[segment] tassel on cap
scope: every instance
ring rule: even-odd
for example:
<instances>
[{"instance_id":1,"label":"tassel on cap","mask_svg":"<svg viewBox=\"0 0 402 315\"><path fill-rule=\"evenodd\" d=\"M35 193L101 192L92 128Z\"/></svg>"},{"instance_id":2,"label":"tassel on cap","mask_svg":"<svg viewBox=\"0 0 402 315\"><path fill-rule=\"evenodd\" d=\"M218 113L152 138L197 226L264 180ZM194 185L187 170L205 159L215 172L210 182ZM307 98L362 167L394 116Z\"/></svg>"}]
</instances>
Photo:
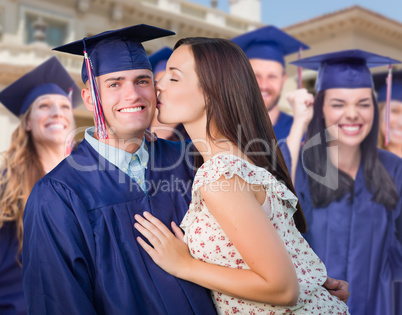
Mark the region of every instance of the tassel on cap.
<instances>
[{"instance_id":1,"label":"tassel on cap","mask_svg":"<svg viewBox=\"0 0 402 315\"><path fill-rule=\"evenodd\" d=\"M41 64L5 88L0 93L0 102L16 116L18 117L26 112L37 97L47 94L55 94L62 95L70 99L73 107L76 107L82 103L79 87L75 83L73 79L59 61L56 57L52 57ZM70 98L70 90L74 91Z\"/></svg>"},{"instance_id":2,"label":"tassel on cap","mask_svg":"<svg viewBox=\"0 0 402 315\"><path fill-rule=\"evenodd\" d=\"M115 30L107 31L54 48L54 50L77 55L84 55L84 60L81 73L81 77L84 84L89 81L94 110L94 118L97 131L98 139L108 139L108 135L101 103L100 97L95 78L102 75L119 71L142 69L146 69L151 70L151 65L147 56L144 48L141 43L150 40L166 36L175 35L170 31L144 24L139 24Z\"/></svg>"},{"instance_id":3,"label":"tassel on cap","mask_svg":"<svg viewBox=\"0 0 402 315\"><path fill-rule=\"evenodd\" d=\"M375 67L402 63L398 60L392 59L388 57L375 54L366 51L356 50L347 50L323 54L314 56L291 62L291 64L305 68L318 71L316 83L316 92L322 91L335 88L345 88L349 89L358 88L374 88L372 76L369 69Z\"/></svg>"},{"instance_id":4,"label":"tassel on cap","mask_svg":"<svg viewBox=\"0 0 402 315\"><path fill-rule=\"evenodd\" d=\"M84 52L84 58L90 86L91 93L94 109L94 117L98 138L99 140L104 139L109 139L108 135L107 130L104 119L101 101L99 94L98 89L93 71L92 64L90 59L86 51L85 39L83 39L84 49L83 54Z\"/></svg>"},{"instance_id":5,"label":"tassel on cap","mask_svg":"<svg viewBox=\"0 0 402 315\"><path fill-rule=\"evenodd\" d=\"M72 151L74 147L75 142L74 141L74 132L71 132L66 140L66 149L65 156L69 156ZM73 95L74 91L72 87L70 87L68 93L68 98L73 105Z\"/></svg>"},{"instance_id":6,"label":"tassel on cap","mask_svg":"<svg viewBox=\"0 0 402 315\"><path fill-rule=\"evenodd\" d=\"M390 107L392 88L392 68L391 64L389 65L388 66L387 87L386 100L386 110L385 121L386 125L385 140L385 145L386 147L389 143L390 137Z\"/></svg>"},{"instance_id":7,"label":"tassel on cap","mask_svg":"<svg viewBox=\"0 0 402 315\"><path fill-rule=\"evenodd\" d=\"M301 89L303 87L302 76L302 68L300 66L297 68L298 74L298 89ZM302 54L303 48L304 47L300 46L298 56L298 60L302 59Z\"/></svg>"}]
</instances>

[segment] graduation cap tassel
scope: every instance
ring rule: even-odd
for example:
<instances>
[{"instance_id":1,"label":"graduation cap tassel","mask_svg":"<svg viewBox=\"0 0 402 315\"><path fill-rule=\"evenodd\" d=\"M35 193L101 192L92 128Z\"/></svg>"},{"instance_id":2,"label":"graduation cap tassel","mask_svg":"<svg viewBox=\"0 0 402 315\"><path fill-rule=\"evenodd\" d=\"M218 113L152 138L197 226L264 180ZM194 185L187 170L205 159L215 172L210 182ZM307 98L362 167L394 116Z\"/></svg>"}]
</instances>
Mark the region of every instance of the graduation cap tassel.
<instances>
[{"instance_id":1,"label":"graduation cap tassel","mask_svg":"<svg viewBox=\"0 0 402 315\"><path fill-rule=\"evenodd\" d=\"M302 76L302 68L299 66L297 70L298 72L298 89L301 89L303 87ZM298 60L302 59L302 52L303 48L304 47L300 46L298 56Z\"/></svg>"},{"instance_id":2,"label":"graduation cap tassel","mask_svg":"<svg viewBox=\"0 0 402 315\"><path fill-rule=\"evenodd\" d=\"M72 151L74 147L74 132L71 132L71 133L68 137L66 141L66 150L65 155L68 156ZM68 98L70 101L72 105L73 103L73 89L74 88L70 87L68 93Z\"/></svg>"},{"instance_id":3,"label":"graduation cap tassel","mask_svg":"<svg viewBox=\"0 0 402 315\"><path fill-rule=\"evenodd\" d=\"M95 79L87 52L84 49L84 55L87 72L90 85L91 93L92 98L94 106L94 117L97 131L98 135L98 139L108 139L108 134L106 128L101 105L101 101L99 95Z\"/></svg>"},{"instance_id":4,"label":"graduation cap tassel","mask_svg":"<svg viewBox=\"0 0 402 315\"><path fill-rule=\"evenodd\" d=\"M84 52L83 50L85 62L88 75L88 79L90 84L91 94L94 106L94 117L97 131L98 135L98 139L108 139L108 135L104 119L102 107L100 98L94 74L93 74L91 62L88 55L86 51L85 42L84 40Z\"/></svg>"},{"instance_id":5,"label":"graduation cap tassel","mask_svg":"<svg viewBox=\"0 0 402 315\"><path fill-rule=\"evenodd\" d=\"M72 103L73 97L72 99L73 93L73 89L74 88L70 87L68 93L68 98L71 103Z\"/></svg>"},{"instance_id":6,"label":"graduation cap tassel","mask_svg":"<svg viewBox=\"0 0 402 315\"><path fill-rule=\"evenodd\" d=\"M392 84L392 68L391 63L388 67L387 87L386 100L386 109L385 120L386 124L385 141L385 146L387 146L389 142L390 138L390 104L391 100Z\"/></svg>"}]
</instances>

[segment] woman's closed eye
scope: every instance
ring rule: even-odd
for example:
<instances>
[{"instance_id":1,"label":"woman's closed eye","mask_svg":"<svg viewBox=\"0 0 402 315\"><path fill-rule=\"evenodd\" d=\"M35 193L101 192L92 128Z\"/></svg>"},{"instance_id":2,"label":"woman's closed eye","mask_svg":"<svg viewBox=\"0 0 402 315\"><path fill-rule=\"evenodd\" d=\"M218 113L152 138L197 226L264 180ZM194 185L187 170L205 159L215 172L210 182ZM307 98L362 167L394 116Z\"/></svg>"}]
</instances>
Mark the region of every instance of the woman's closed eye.
<instances>
[{"instance_id":1,"label":"woman's closed eye","mask_svg":"<svg viewBox=\"0 0 402 315\"><path fill-rule=\"evenodd\" d=\"M42 104L39 104L38 108L40 109L44 109L49 107L49 104L45 103L40 103Z\"/></svg>"},{"instance_id":2,"label":"woman's closed eye","mask_svg":"<svg viewBox=\"0 0 402 315\"><path fill-rule=\"evenodd\" d=\"M70 110L71 109L71 105L67 104L63 104L60 106L64 109Z\"/></svg>"}]
</instances>

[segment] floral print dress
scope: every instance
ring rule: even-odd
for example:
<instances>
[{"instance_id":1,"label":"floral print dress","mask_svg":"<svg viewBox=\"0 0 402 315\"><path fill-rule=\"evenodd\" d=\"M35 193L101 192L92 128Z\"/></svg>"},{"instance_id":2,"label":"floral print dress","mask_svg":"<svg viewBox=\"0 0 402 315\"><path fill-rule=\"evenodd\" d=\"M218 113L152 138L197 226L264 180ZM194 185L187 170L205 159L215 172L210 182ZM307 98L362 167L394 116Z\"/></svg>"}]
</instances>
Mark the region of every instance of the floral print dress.
<instances>
[{"instance_id":1,"label":"floral print dress","mask_svg":"<svg viewBox=\"0 0 402 315\"><path fill-rule=\"evenodd\" d=\"M210 184L222 177L229 179L235 174L251 185L261 185L265 188L267 197L262 207L264 211L270 210L269 217L286 247L294 265L298 278L300 291L297 304L291 307L279 306L235 298L216 291L212 291L213 301L219 314L348 314L346 304L330 294L322 285L326 280L327 275L325 266L309 246L297 229L293 220L293 215L296 210L297 198L287 187L276 179L271 173L264 169L256 166L234 155L220 155L212 158L203 164L196 173L192 189L192 200L189 209L182 222L181 226L185 232L185 240L193 257L205 262L238 269L250 269L237 250L206 206L199 190L202 186Z\"/></svg>"}]
</instances>

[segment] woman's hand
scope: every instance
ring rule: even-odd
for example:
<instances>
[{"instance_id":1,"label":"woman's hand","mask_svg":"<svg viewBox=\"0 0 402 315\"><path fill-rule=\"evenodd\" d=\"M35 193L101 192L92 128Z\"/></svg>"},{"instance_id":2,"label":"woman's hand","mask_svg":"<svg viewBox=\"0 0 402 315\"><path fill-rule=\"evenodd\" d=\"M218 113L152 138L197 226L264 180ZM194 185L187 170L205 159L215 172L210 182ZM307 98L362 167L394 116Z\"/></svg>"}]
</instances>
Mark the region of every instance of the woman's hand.
<instances>
[{"instance_id":1,"label":"woman's hand","mask_svg":"<svg viewBox=\"0 0 402 315\"><path fill-rule=\"evenodd\" d=\"M140 237L136 238L138 242L142 247L150 256L156 264L170 274L176 277L183 278L181 275L187 271L193 259L190 254L187 246L183 240L184 235L180 228L172 221L171 226L174 234L159 220L148 212L144 212L144 217L135 214L135 220L138 222L133 225L142 235L148 239L152 246L148 244Z\"/></svg>"},{"instance_id":2,"label":"woman's hand","mask_svg":"<svg viewBox=\"0 0 402 315\"><path fill-rule=\"evenodd\" d=\"M292 108L293 112L294 119L294 123L300 123L303 127L303 135L305 131L313 116L313 110L314 96L305 89L299 89L286 93L286 98Z\"/></svg>"},{"instance_id":3,"label":"woman's hand","mask_svg":"<svg viewBox=\"0 0 402 315\"><path fill-rule=\"evenodd\" d=\"M312 119L314 110L313 109L314 98L313 95L308 93L306 89L300 89L298 90L292 91L286 94L286 97L293 110L293 114L294 120L288 136L286 140L289 150L291 158L291 176L293 183L295 180L295 176L299 157L301 142L309 124Z\"/></svg>"}]
</instances>

